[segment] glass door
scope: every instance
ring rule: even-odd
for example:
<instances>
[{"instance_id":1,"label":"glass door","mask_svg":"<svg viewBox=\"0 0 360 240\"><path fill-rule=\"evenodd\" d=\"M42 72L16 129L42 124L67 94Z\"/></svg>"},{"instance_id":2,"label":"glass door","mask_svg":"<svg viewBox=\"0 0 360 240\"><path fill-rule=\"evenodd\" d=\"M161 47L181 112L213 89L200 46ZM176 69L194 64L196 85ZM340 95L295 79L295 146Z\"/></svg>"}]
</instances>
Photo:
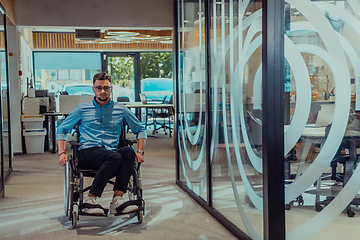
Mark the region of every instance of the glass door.
<instances>
[{"instance_id":1,"label":"glass door","mask_svg":"<svg viewBox=\"0 0 360 240\"><path fill-rule=\"evenodd\" d=\"M126 101L132 102L136 101L135 88L135 54L123 53L105 53L103 59L104 59L103 64L103 71L107 72L111 76L113 88L112 97L113 100L119 102L128 102Z\"/></svg>"}]
</instances>

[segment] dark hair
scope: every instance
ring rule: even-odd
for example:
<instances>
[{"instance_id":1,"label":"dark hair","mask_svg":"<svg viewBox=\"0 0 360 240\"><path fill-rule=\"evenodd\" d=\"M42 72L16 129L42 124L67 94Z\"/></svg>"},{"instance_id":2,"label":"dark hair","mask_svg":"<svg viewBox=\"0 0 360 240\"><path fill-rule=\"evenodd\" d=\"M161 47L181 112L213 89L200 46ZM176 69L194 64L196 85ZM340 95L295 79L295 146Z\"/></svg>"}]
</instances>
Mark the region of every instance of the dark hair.
<instances>
[{"instance_id":1,"label":"dark hair","mask_svg":"<svg viewBox=\"0 0 360 240\"><path fill-rule=\"evenodd\" d=\"M96 80L108 80L111 84L111 78L110 76L106 76L108 75L104 72L100 73L98 73L94 75L93 80L93 84L94 84Z\"/></svg>"}]
</instances>

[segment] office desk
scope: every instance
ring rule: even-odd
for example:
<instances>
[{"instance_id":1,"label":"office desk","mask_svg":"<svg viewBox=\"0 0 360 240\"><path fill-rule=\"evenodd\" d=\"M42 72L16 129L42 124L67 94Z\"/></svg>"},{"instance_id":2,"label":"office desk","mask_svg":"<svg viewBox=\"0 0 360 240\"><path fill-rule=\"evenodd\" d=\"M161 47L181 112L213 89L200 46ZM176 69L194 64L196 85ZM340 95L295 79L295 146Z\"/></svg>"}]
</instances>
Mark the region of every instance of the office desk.
<instances>
[{"instance_id":1,"label":"office desk","mask_svg":"<svg viewBox=\"0 0 360 240\"><path fill-rule=\"evenodd\" d=\"M322 145L325 138L325 127L305 127L301 135L304 140L304 144L301 153L300 161L299 166L297 170L295 179L297 179L301 174L302 173L306 158L308 154L310 148L312 144L319 143Z\"/></svg>"},{"instance_id":2,"label":"office desk","mask_svg":"<svg viewBox=\"0 0 360 240\"><path fill-rule=\"evenodd\" d=\"M174 107L174 105L172 104L164 104L160 103L148 104L144 104L140 102L119 102L125 105L126 107L131 108L165 108L170 109Z\"/></svg>"},{"instance_id":3,"label":"office desk","mask_svg":"<svg viewBox=\"0 0 360 240\"><path fill-rule=\"evenodd\" d=\"M144 104L140 102L125 102L121 104L123 104L127 107L131 109L132 108L139 109L143 108L150 109L168 109L169 113L171 114L174 107L174 105L172 104L164 104L160 103L148 104ZM170 132L169 136L171 137L171 132L172 128L170 128L170 117L169 120L169 126L165 126L165 122L164 124L158 123L163 127L159 127L164 129L168 128ZM160 129L156 127L156 122L155 120L152 124L148 124L150 125L154 124L154 131ZM148 126L147 121L146 119L146 127ZM138 117L140 120L142 119ZM146 113L147 115L147 112Z\"/></svg>"},{"instance_id":4,"label":"office desk","mask_svg":"<svg viewBox=\"0 0 360 240\"><path fill-rule=\"evenodd\" d=\"M139 109L144 108L148 109L149 108L164 108L169 109L170 112L174 107L174 105L172 104L152 103L154 104L144 104L141 102L118 102L122 104L123 104L127 107L131 109L132 108ZM140 119L138 115L137 117Z\"/></svg>"},{"instance_id":5,"label":"office desk","mask_svg":"<svg viewBox=\"0 0 360 240\"><path fill-rule=\"evenodd\" d=\"M325 139L325 128L327 127L305 127L301 135L301 136L304 140L304 144L302 149L298 168L296 173L295 178L296 179L301 175L305 162L307 156L310 148L312 144L317 143L318 143L322 144L324 139ZM285 125L284 128L285 133L289 127L289 125Z\"/></svg>"},{"instance_id":6,"label":"office desk","mask_svg":"<svg viewBox=\"0 0 360 240\"><path fill-rule=\"evenodd\" d=\"M65 116L69 115L64 113L50 112L46 112L48 113L44 113L45 117L45 124L44 122L47 132L45 136L45 145L44 147L45 151L49 151L49 145L50 133L51 131L52 148L52 153L56 153L56 130L55 117L60 116ZM129 108L166 108L170 110L172 110L173 106L172 104L144 104L140 102L123 102L123 104ZM50 132L49 129L49 121L51 125L51 130ZM50 117L50 122L49 120Z\"/></svg>"},{"instance_id":7,"label":"office desk","mask_svg":"<svg viewBox=\"0 0 360 240\"><path fill-rule=\"evenodd\" d=\"M304 141L303 150L302 148L300 160L295 179L296 179L301 175L306 158L309 150L312 144L316 143L320 143L321 146L325 140L325 128L327 127L305 127L301 135L303 137ZM360 137L360 132L356 131L346 131L344 137L345 138L349 139L349 152L351 160L350 162L354 164L355 164L356 160L356 145L355 140ZM349 166L352 170L353 165ZM344 183L348 182L344 180Z\"/></svg>"}]
</instances>

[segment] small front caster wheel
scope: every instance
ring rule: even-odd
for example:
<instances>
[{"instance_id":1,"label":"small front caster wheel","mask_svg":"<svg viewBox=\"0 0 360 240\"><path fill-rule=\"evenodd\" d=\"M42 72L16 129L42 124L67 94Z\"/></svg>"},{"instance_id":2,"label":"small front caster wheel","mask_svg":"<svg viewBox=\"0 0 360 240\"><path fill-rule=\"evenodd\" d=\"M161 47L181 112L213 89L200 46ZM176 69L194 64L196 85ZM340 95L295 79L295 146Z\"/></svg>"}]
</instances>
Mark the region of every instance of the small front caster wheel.
<instances>
[{"instance_id":1,"label":"small front caster wheel","mask_svg":"<svg viewBox=\"0 0 360 240\"><path fill-rule=\"evenodd\" d=\"M139 211L137 214L139 224L140 223L144 222L143 221L143 211Z\"/></svg>"},{"instance_id":2,"label":"small front caster wheel","mask_svg":"<svg viewBox=\"0 0 360 240\"><path fill-rule=\"evenodd\" d=\"M76 228L77 224L77 216L76 211L73 211L72 214L72 224L73 228Z\"/></svg>"},{"instance_id":3,"label":"small front caster wheel","mask_svg":"<svg viewBox=\"0 0 360 240\"><path fill-rule=\"evenodd\" d=\"M355 216L355 212L353 211L347 211L348 218L349 217L354 217Z\"/></svg>"},{"instance_id":4,"label":"small front caster wheel","mask_svg":"<svg viewBox=\"0 0 360 240\"><path fill-rule=\"evenodd\" d=\"M290 204L285 204L285 210L290 210L291 208Z\"/></svg>"},{"instance_id":5,"label":"small front caster wheel","mask_svg":"<svg viewBox=\"0 0 360 240\"><path fill-rule=\"evenodd\" d=\"M318 212L321 212L323 209L323 207L317 204L316 205L315 209L317 213Z\"/></svg>"}]
</instances>

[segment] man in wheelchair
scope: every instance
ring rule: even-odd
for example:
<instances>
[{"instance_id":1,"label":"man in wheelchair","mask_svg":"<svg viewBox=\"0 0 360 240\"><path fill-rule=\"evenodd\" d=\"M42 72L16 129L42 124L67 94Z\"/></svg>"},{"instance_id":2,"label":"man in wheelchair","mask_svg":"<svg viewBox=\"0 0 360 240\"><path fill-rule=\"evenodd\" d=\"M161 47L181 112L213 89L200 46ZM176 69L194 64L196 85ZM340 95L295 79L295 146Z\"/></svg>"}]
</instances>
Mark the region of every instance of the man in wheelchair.
<instances>
[{"instance_id":1,"label":"man in wheelchair","mask_svg":"<svg viewBox=\"0 0 360 240\"><path fill-rule=\"evenodd\" d=\"M61 124L58 128L57 133L57 138L59 154L59 164L64 167L69 159L65 149L66 139L66 134L71 132L73 128L77 125L80 134L79 141L80 146L78 155L79 165L83 168L98 170L92 184L88 195L83 202L86 207L83 212L90 214L104 214L103 207L97 203L97 198L101 196L104 189L110 178L116 177L113 189L114 191L113 199L110 204L110 214L117 214L116 208L124 203L123 195L126 191L127 187L134 165L135 156L139 163L144 161L144 147L147 136L146 131L134 114L126 107L122 104L113 101L110 97L112 91L111 78L104 73L99 73L94 75L93 80L93 89L95 96L93 100L77 105L74 109ZM132 148L128 147L118 148L119 137L124 123L127 124L132 131L136 136L138 144L138 149L136 155ZM129 205L122 210L121 213L127 213L135 211L139 208L135 205Z\"/></svg>"}]
</instances>

